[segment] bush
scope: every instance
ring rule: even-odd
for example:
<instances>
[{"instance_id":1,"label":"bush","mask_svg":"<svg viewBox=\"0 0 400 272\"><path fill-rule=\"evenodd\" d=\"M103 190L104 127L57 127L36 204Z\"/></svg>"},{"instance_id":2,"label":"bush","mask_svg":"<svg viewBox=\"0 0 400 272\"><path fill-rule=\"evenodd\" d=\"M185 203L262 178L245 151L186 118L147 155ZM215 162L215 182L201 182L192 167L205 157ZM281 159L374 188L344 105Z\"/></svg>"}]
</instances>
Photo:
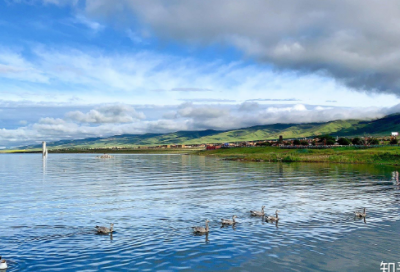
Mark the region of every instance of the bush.
<instances>
[{"instance_id":1,"label":"bush","mask_svg":"<svg viewBox=\"0 0 400 272\"><path fill-rule=\"evenodd\" d=\"M379 145L379 143L380 143L378 139L374 138L373 138L369 140L369 144L374 145Z\"/></svg>"},{"instance_id":2,"label":"bush","mask_svg":"<svg viewBox=\"0 0 400 272\"><path fill-rule=\"evenodd\" d=\"M300 145L301 144L300 140L297 139L293 141L293 145Z\"/></svg>"},{"instance_id":3,"label":"bush","mask_svg":"<svg viewBox=\"0 0 400 272\"><path fill-rule=\"evenodd\" d=\"M393 145L397 145L398 144L398 140L396 138L392 138L394 139L391 139L390 144Z\"/></svg>"},{"instance_id":4,"label":"bush","mask_svg":"<svg viewBox=\"0 0 400 272\"><path fill-rule=\"evenodd\" d=\"M352 139L352 143L355 145L362 145L364 144L364 140L358 137Z\"/></svg>"},{"instance_id":5,"label":"bush","mask_svg":"<svg viewBox=\"0 0 400 272\"><path fill-rule=\"evenodd\" d=\"M326 145L334 145L335 144L335 140L332 140L330 139L326 141Z\"/></svg>"},{"instance_id":6,"label":"bush","mask_svg":"<svg viewBox=\"0 0 400 272\"><path fill-rule=\"evenodd\" d=\"M351 141L349 139L345 138L339 138L338 142L340 146L341 145L350 145L351 143Z\"/></svg>"},{"instance_id":7,"label":"bush","mask_svg":"<svg viewBox=\"0 0 400 272\"><path fill-rule=\"evenodd\" d=\"M309 145L308 141L304 140L300 141L300 144L303 146L308 146Z\"/></svg>"}]
</instances>

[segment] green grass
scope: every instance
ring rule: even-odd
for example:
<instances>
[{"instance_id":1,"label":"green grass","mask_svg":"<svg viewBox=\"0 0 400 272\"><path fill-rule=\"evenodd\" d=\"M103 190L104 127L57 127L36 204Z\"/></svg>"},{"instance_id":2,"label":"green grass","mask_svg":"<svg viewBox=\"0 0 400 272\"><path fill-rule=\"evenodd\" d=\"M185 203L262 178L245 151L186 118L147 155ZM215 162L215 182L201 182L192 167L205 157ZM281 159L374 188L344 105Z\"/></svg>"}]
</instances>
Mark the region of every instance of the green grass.
<instances>
[{"instance_id":1,"label":"green grass","mask_svg":"<svg viewBox=\"0 0 400 272\"><path fill-rule=\"evenodd\" d=\"M367 164L396 165L400 165L400 147L396 146L387 146L389 147L370 148L366 149L346 148L318 149L281 149L277 147L256 147L236 148L201 151L195 154L206 156L214 156L230 160L249 161L287 162L317 162L340 163Z\"/></svg>"}]
</instances>

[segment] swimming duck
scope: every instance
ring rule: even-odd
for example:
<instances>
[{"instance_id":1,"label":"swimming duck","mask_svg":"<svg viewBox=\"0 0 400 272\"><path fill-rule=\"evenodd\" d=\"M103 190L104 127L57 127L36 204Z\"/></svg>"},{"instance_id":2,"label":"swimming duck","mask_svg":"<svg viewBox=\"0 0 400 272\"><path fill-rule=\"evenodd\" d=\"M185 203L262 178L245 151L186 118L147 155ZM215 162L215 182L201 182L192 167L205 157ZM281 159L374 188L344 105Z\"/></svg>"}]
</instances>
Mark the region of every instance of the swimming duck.
<instances>
[{"instance_id":1,"label":"swimming duck","mask_svg":"<svg viewBox=\"0 0 400 272\"><path fill-rule=\"evenodd\" d=\"M114 224L112 222L110 225L110 228L105 227L101 226L96 226L95 228L97 229L97 233L100 234L108 234L113 232L113 228Z\"/></svg>"},{"instance_id":2,"label":"swimming duck","mask_svg":"<svg viewBox=\"0 0 400 272\"><path fill-rule=\"evenodd\" d=\"M262 206L261 211L262 212L258 211L250 211L251 215L254 216L263 216L265 215L264 210L265 206Z\"/></svg>"},{"instance_id":3,"label":"swimming duck","mask_svg":"<svg viewBox=\"0 0 400 272\"><path fill-rule=\"evenodd\" d=\"M280 210L276 210L275 217L273 216L268 216L266 217L266 221L272 222L280 220L279 219L278 215L279 211Z\"/></svg>"},{"instance_id":4,"label":"swimming duck","mask_svg":"<svg viewBox=\"0 0 400 272\"><path fill-rule=\"evenodd\" d=\"M0 270L3 270L8 268L6 260L2 259L1 255L0 258Z\"/></svg>"},{"instance_id":5,"label":"swimming duck","mask_svg":"<svg viewBox=\"0 0 400 272\"><path fill-rule=\"evenodd\" d=\"M235 218L237 218L236 214L235 216L234 214L232 217L232 220L228 219L221 219L221 223L224 225L234 225L236 223Z\"/></svg>"},{"instance_id":6,"label":"swimming duck","mask_svg":"<svg viewBox=\"0 0 400 272\"><path fill-rule=\"evenodd\" d=\"M205 228L203 227L192 227L194 233L200 234L203 233L208 233L209 231L209 225L208 227L209 220L206 220L205 223Z\"/></svg>"},{"instance_id":7,"label":"swimming duck","mask_svg":"<svg viewBox=\"0 0 400 272\"><path fill-rule=\"evenodd\" d=\"M355 217L364 218L366 217L366 207L365 209L364 207L363 212L354 212L355 216Z\"/></svg>"}]
</instances>

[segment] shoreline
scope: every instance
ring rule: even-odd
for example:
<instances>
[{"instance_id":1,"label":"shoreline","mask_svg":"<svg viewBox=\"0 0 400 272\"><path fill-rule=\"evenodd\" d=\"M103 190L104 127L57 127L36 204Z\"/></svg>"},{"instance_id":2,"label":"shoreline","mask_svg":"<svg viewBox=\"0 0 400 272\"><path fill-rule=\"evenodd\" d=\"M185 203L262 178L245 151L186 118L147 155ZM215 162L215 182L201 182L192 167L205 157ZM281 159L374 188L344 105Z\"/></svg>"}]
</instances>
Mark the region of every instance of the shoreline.
<instances>
[{"instance_id":1,"label":"shoreline","mask_svg":"<svg viewBox=\"0 0 400 272\"><path fill-rule=\"evenodd\" d=\"M197 149L113 149L115 150L105 149L81 150L82 149L59 150L49 150L49 154L172 154L204 156L218 158L229 161L250 162L286 162L323 163L354 164L362 164L400 166L400 146L386 146L364 149L360 149L348 147L342 147L327 149L282 149L278 147L247 147L211 150ZM41 150L8 150L4 151L0 151L0 154L36 154L41 153Z\"/></svg>"},{"instance_id":2,"label":"shoreline","mask_svg":"<svg viewBox=\"0 0 400 272\"><path fill-rule=\"evenodd\" d=\"M321 149L323 150L313 149L281 149L278 147L251 147L211 150L197 152L197 155L215 157L220 158L224 160L246 162L287 162L320 163L355 164L385 165L392 166L400 166L400 146L385 146L383 147L365 149L356 149L349 147L343 148Z\"/></svg>"},{"instance_id":3,"label":"shoreline","mask_svg":"<svg viewBox=\"0 0 400 272\"><path fill-rule=\"evenodd\" d=\"M112 150L108 149L96 149L88 150L74 149L69 150L48 150L48 154L194 154L195 152L202 151L199 149L116 149ZM40 150L5 150L0 152L0 154L40 154L43 152Z\"/></svg>"}]
</instances>

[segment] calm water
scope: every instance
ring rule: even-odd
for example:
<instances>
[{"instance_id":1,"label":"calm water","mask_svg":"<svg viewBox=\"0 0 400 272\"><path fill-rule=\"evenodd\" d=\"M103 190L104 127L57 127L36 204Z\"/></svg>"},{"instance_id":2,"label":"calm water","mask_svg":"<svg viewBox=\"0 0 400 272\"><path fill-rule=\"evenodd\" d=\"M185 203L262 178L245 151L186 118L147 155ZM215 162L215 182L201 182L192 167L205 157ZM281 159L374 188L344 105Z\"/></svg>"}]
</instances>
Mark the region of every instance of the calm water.
<instances>
[{"instance_id":1,"label":"calm water","mask_svg":"<svg viewBox=\"0 0 400 272\"><path fill-rule=\"evenodd\" d=\"M165 155L116 155L114 159L102 160L93 155L59 155L51 154L44 165L40 155L0 155L0 255L9 260L9 271L174 271L180 270L223 271L379 271L381 262L400 262L400 187L391 175L397 168L350 165L296 164L243 163L193 156ZM279 208L281 218L277 226L249 216L249 209L260 210L261 205L266 205L266 213L271 214ZM205 219L210 219L209 237L192 235L190 226L204 225ZM94 225L107 225L114 222L116 231L112 237L95 234ZM220 228L220 218L229 218L234 214L238 216L236 227ZM354 219L352 212L366 206L368 217L366 221Z\"/></svg>"}]
</instances>

